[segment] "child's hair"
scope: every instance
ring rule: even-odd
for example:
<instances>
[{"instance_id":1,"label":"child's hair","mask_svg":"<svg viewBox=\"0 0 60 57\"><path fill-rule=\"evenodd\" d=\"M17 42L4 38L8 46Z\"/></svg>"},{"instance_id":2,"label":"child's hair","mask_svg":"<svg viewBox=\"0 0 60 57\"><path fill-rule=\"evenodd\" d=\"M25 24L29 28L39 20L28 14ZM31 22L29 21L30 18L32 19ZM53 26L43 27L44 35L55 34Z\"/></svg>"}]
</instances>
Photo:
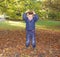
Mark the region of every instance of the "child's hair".
<instances>
[{"instance_id":1,"label":"child's hair","mask_svg":"<svg viewBox=\"0 0 60 57\"><path fill-rule=\"evenodd\" d=\"M31 11L27 12L27 14L32 15L33 13L34 12Z\"/></svg>"}]
</instances>

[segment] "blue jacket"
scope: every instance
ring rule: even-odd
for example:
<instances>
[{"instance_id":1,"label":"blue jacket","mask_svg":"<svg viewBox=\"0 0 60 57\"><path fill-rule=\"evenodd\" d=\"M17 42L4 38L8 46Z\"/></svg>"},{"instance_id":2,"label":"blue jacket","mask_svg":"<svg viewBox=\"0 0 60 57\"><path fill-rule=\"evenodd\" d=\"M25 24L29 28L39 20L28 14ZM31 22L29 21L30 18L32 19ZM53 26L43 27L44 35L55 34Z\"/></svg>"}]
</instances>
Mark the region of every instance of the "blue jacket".
<instances>
[{"instance_id":1,"label":"blue jacket","mask_svg":"<svg viewBox=\"0 0 60 57\"><path fill-rule=\"evenodd\" d=\"M38 19L38 15L36 13L34 16L32 20L30 21L29 22L27 15L26 17L26 13L24 13L23 16L23 20L25 20L26 24L26 30L34 30L35 28L35 23Z\"/></svg>"}]
</instances>

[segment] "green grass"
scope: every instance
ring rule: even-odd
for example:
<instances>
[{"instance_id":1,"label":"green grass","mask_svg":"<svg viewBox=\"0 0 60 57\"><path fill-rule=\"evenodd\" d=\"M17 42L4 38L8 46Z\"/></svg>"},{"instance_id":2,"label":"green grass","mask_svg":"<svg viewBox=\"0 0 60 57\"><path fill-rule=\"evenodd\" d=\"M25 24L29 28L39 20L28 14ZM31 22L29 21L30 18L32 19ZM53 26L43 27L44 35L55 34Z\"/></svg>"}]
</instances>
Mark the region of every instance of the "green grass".
<instances>
[{"instance_id":1,"label":"green grass","mask_svg":"<svg viewBox=\"0 0 60 57\"><path fill-rule=\"evenodd\" d=\"M36 23L39 25L51 26L56 26L60 25L60 21L47 21L49 20L41 21L40 20Z\"/></svg>"},{"instance_id":2,"label":"green grass","mask_svg":"<svg viewBox=\"0 0 60 57\"><path fill-rule=\"evenodd\" d=\"M13 22L9 21L2 21L4 22L0 22L0 31L1 29L8 30L6 29L11 30L18 30L23 29L25 24L20 22L16 22L12 21Z\"/></svg>"},{"instance_id":3,"label":"green grass","mask_svg":"<svg viewBox=\"0 0 60 57\"><path fill-rule=\"evenodd\" d=\"M60 28L60 21L48 21L50 20L40 21L40 19L37 23L37 25L41 28L53 29L59 30Z\"/></svg>"},{"instance_id":4,"label":"green grass","mask_svg":"<svg viewBox=\"0 0 60 57\"><path fill-rule=\"evenodd\" d=\"M2 21L4 22L0 22L0 30L3 29L16 30L14 29L18 30L26 28L25 27L25 22L23 21L20 22L19 20L19 22L15 21ZM39 19L36 23L36 28L43 29L49 29L60 30L60 21L39 21Z\"/></svg>"}]
</instances>

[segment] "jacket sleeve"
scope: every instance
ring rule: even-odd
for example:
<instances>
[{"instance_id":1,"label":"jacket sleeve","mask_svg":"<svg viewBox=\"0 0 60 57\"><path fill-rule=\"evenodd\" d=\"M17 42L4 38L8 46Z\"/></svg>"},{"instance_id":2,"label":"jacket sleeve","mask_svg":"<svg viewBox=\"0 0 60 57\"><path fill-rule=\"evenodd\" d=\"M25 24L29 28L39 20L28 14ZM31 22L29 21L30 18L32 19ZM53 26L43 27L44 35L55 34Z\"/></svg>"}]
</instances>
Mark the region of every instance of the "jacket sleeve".
<instances>
[{"instance_id":1,"label":"jacket sleeve","mask_svg":"<svg viewBox=\"0 0 60 57\"><path fill-rule=\"evenodd\" d=\"M26 13L24 13L23 16L23 20L25 20L26 22L27 18Z\"/></svg>"},{"instance_id":2,"label":"jacket sleeve","mask_svg":"<svg viewBox=\"0 0 60 57\"><path fill-rule=\"evenodd\" d=\"M34 17L34 21L36 22L39 18L37 14L35 14Z\"/></svg>"}]
</instances>

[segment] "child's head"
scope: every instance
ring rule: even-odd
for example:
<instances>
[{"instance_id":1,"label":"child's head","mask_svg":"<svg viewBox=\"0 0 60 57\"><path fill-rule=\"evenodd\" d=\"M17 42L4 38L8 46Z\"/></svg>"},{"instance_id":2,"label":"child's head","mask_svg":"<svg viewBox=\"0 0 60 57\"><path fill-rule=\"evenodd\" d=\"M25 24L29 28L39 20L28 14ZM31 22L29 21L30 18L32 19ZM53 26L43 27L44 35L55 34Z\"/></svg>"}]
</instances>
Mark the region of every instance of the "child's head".
<instances>
[{"instance_id":1,"label":"child's head","mask_svg":"<svg viewBox=\"0 0 60 57\"><path fill-rule=\"evenodd\" d=\"M27 12L27 16L29 20L32 20L34 15L32 11L28 11L30 12Z\"/></svg>"},{"instance_id":2,"label":"child's head","mask_svg":"<svg viewBox=\"0 0 60 57\"><path fill-rule=\"evenodd\" d=\"M32 13L34 12L30 11L28 12L27 13L27 14L32 15L34 14Z\"/></svg>"},{"instance_id":3,"label":"child's head","mask_svg":"<svg viewBox=\"0 0 60 57\"><path fill-rule=\"evenodd\" d=\"M29 11L28 10L27 15L34 15L33 12L34 11Z\"/></svg>"}]
</instances>

